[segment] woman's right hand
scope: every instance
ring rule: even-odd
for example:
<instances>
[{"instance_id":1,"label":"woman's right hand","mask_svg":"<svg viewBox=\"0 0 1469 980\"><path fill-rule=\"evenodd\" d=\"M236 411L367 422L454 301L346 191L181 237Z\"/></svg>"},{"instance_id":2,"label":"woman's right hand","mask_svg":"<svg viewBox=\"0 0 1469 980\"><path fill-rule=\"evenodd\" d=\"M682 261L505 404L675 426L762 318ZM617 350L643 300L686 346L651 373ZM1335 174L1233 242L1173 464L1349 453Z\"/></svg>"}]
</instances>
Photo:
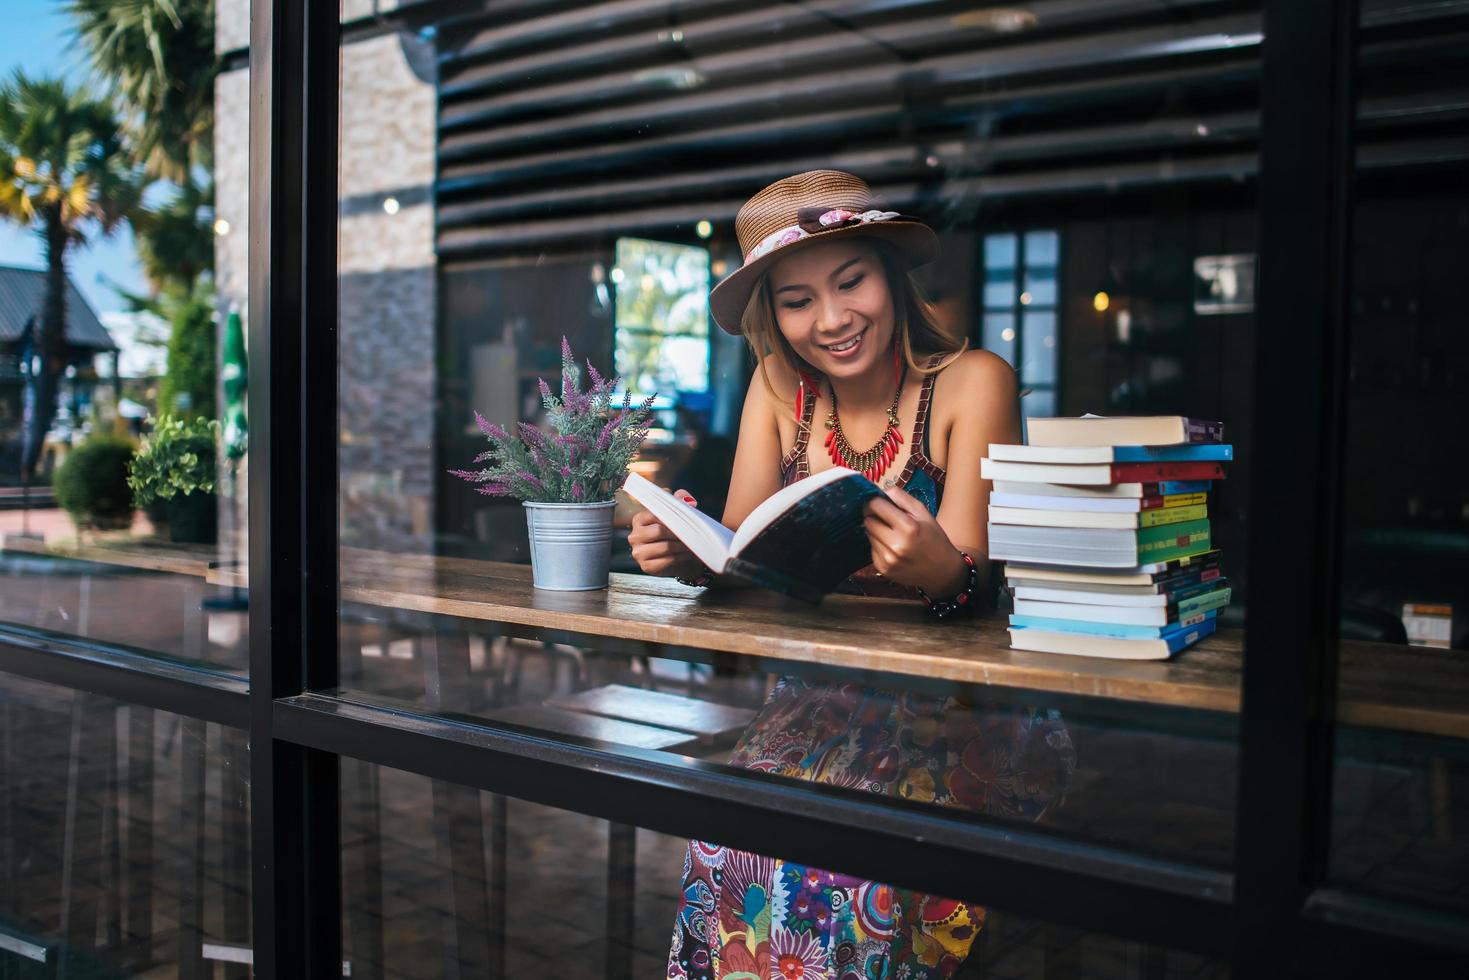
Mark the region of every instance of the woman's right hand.
<instances>
[{"instance_id":1,"label":"woman's right hand","mask_svg":"<svg viewBox=\"0 0 1469 980\"><path fill-rule=\"evenodd\" d=\"M645 510L634 515L628 539L632 556L644 573L658 576L695 578L707 571L706 566L650 512ZM697 505L695 500L686 490L676 490L674 496L690 506Z\"/></svg>"}]
</instances>

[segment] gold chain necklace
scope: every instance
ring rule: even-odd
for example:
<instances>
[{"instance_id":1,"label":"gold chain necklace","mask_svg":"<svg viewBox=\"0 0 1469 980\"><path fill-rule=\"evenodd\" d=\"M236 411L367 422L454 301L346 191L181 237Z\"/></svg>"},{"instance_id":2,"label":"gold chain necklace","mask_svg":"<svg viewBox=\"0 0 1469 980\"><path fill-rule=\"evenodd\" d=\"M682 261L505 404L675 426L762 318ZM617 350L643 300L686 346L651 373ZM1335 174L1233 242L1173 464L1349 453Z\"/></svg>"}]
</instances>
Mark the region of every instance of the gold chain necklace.
<instances>
[{"instance_id":1,"label":"gold chain necklace","mask_svg":"<svg viewBox=\"0 0 1469 980\"><path fill-rule=\"evenodd\" d=\"M831 391L832 405L826 421L827 434L825 444L833 464L856 470L875 483L891 464L897 453L898 446L904 441L899 428L898 410L907 368L905 363L900 374L892 403L887 411L888 425L884 433L873 447L863 452L856 451L846 438L839 419L835 387Z\"/></svg>"}]
</instances>

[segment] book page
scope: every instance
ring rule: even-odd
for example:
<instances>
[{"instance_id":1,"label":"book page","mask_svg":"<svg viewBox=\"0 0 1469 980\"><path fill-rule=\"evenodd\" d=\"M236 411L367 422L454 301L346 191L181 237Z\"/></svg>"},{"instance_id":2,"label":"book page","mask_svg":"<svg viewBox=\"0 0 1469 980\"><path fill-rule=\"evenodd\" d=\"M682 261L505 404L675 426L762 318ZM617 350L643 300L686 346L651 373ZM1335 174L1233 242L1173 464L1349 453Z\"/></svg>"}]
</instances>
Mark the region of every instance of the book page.
<instances>
[{"instance_id":1,"label":"book page","mask_svg":"<svg viewBox=\"0 0 1469 980\"><path fill-rule=\"evenodd\" d=\"M624 486L625 491L652 513L702 561L711 569L717 572L723 571L729 554L734 533L712 517L677 499L670 493L635 473L629 473Z\"/></svg>"},{"instance_id":2,"label":"book page","mask_svg":"<svg viewBox=\"0 0 1469 980\"><path fill-rule=\"evenodd\" d=\"M848 476L855 475L855 471L842 467L834 467L786 486L768 498L754 509L741 524L728 545L730 554L738 555L746 545L802 498L831 483Z\"/></svg>"}]
</instances>

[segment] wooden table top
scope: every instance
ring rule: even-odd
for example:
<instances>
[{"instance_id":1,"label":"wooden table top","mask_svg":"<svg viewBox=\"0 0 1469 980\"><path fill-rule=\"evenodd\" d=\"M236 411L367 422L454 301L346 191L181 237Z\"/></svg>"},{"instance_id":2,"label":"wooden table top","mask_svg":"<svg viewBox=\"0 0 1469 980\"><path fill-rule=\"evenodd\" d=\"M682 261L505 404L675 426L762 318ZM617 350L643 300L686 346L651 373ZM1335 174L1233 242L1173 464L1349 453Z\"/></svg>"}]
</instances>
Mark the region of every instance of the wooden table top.
<instances>
[{"instance_id":1,"label":"wooden table top","mask_svg":"<svg viewBox=\"0 0 1469 980\"><path fill-rule=\"evenodd\" d=\"M610 589L572 594L535 590L526 565L344 548L341 555L341 599L346 602L603 637L937 680L1229 713L1239 712L1243 632L1225 629L1167 661L1125 661L1010 650L1004 616L941 624L928 620L912 602L831 595L818 609L759 590L699 590L650 576L613 574ZM1469 660L1463 653L1422 647L1347 641L1342 645L1340 720L1347 724L1469 739ZM201 575L211 584L246 588L248 578L240 567L209 568L201 547L137 544L125 546L95 545L42 553ZM31 541L11 550L33 550Z\"/></svg>"},{"instance_id":2,"label":"wooden table top","mask_svg":"<svg viewBox=\"0 0 1469 980\"><path fill-rule=\"evenodd\" d=\"M5 551L71 559L141 570L155 571L206 578L212 564L218 557L218 547L212 544L179 544L135 536L99 537L95 540L83 542L76 539L46 541L12 536L5 537L3 547Z\"/></svg>"},{"instance_id":3,"label":"wooden table top","mask_svg":"<svg viewBox=\"0 0 1469 980\"><path fill-rule=\"evenodd\" d=\"M964 622L935 624L910 602L831 595L818 609L759 590L699 590L649 576L613 574L609 590L573 594L532 589L528 566L343 549L342 599L349 602L576 633L923 678L1230 713L1239 711L1243 632L1224 630L1167 661L1123 661L1010 650L1003 615ZM1469 738L1469 660L1460 653L1429 648L1348 641L1342 645L1340 720L1347 724Z\"/></svg>"}]
</instances>

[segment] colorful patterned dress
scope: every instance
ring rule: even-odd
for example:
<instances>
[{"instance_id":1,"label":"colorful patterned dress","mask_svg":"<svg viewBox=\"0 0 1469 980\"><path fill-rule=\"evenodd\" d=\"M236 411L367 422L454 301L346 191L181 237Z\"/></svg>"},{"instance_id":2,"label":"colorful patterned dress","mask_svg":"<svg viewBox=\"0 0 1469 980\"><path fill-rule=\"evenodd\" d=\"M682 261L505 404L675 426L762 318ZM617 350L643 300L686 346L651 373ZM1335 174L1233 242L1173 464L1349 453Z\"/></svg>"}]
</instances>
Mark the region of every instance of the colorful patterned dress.
<instances>
[{"instance_id":1,"label":"colorful patterned dress","mask_svg":"<svg viewBox=\"0 0 1469 980\"><path fill-rule=\"evenodd\" d=\"M1037 820L1061 800L1076 762L1071 740L1057 713L1013 706L972 705L955 698L782 678L735 748L731 765L1010 819ZM669 980L933 980L954 975L985 922L983 907L693 840L686 858L668 965ZM945 472L930 462L925 428L934 376L926 377L910 443L914 453L898 482L937 513ZM807 397L796 445L783 462L784 483L809 475L805 453L815 399Z\"/></svg>"}]
</instances>

